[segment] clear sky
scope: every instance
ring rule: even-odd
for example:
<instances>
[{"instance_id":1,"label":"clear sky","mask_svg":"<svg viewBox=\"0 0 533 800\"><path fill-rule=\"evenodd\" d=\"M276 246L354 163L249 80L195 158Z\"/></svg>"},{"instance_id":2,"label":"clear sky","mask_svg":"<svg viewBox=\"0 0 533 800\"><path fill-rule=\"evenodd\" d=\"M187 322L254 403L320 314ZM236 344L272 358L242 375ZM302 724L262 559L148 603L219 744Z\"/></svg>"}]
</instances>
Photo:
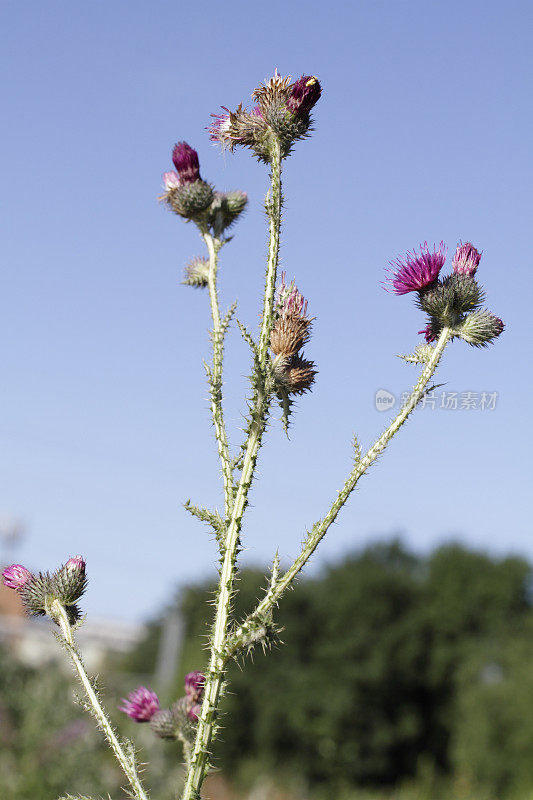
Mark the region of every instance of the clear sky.
<instances>
[{"instance_id":1,"label":"clear sky","mask_svg":"<svg viewBox=\"0 0 533 800\"><path fill-rule=\"evenodd\" d=\"M183 511L182 501L221 505L221 485L209 416L203 359L209 357L207 296L180 284L184 263L203 249L195 231L156 202L174 142L185 139L199 151L203 176L221 189L240 188L249 192L249 209L222 254L221 293L224 306L239 300L238 318L256 327L266 248L263 202L268 172L245 151L221 155L204 130L220 106L234 107L277 68L283 74L316 74L323 84L313 138L299 144L286 166L282 264L306 296L317 323L306 354L318 363L316 390L299 401L289 442L275 421L262 454L246 527L245 562L265 563L279 546L285 560L296 554L304 529L326 510L350 467L352 434L368 447L391 416L375 410L374 392L384 388L399 397L418 372L395 356L413 350L424 318L409 298L386 294L380 284L388 261L424 241L446 241L452 254L458 240L470 240L484 252L478 275L488 293L488 307L505 320L508 329L492 348L480 351L454 341L437 375L443 391L499 393L495 409L420 409L357 490L315 559L312 570L361 545L398 531L419 551L454 537L496 553L519 552L533 558L531 515L531 379L532 59L533 7L530 2L402 0L198 3L126 0L77 2L3 0L0 6L2 84L2 287L0 299L0 512L26 522L27 536L14 555L33 569L50 569L77 552L86 555L91 582L84 606L90 614L139 619L156 612L179 584L213 574L214 544L206 528ZM249 352L233 328L228 339L225 402L231 438L238 443L249 370Z\"/></svg>"}]
</instances>

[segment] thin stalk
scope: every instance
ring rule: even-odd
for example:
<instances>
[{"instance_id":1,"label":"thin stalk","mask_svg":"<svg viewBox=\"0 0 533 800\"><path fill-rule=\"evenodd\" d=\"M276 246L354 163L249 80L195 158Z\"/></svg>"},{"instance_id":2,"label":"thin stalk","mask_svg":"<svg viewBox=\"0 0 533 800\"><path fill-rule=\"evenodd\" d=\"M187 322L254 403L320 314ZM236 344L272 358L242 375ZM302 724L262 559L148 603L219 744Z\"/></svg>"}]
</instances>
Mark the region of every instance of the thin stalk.
<instances>
[{"instance_id":1,"label":"thin stalk","mask_svg":"<svg viewBox=\"0 0 533 800\"><path fill-rule=\"evenodd\" d=\"M272 583L264 597L255 610L235 632L228 642L226 652L228 657L233 653L255 622L265 617L275 605L303 568L334 521L362 476L385 449L393 437L404 423L423 397L427 386L436 369L451 335L450 328L443 328L433 352L410 395L394 420L360 460L357 460L343 487L324 518L316 523L311 530L298 557L280 579Z\"/></svg>"},{"instance_id":2,"label":"thin stalk","mask_svg":"<svg viewBox=\"0 0 533 800\"><path fill-rule=\"evenodd\" d=\"M279 257L279 250L281 223L282 191L281 179L282 163L280 143L275 139L272 148L271 173L271 194L266 203L266 207L269 218L269 247L262 321L259 345L259 355L261 366L264 367L267 357L271 331L274 319L274 303Z\"/></svg>"},{"instance_id":3,"label":"thin stalk","mask_svg":"<svg viewBox=\"0 0 533 800\"><path fill-rule=\"evenodd\" d=\"M277 140L273 146L271 169L271 195L266 205L270 220L270 235L259 349L259 363L262 373L257 378L241 472L227 528L223 562L221 567L215 619L211 640L211 653L204 691L204 698L182 800L198 800L200 790L208 768L208 754L215 730L216 716L221 695L227 658L225 649L242 519L247 503L248 494L254 475L257 457L265 427L271 389L265 368L268 356L268 348L274 313L274 302L279 252L279 241L281 221L281 151Z\"/></svg>"},{"instance_id":4,"label":"thin stalk","mask_svg":"<svg viewBox=\"0 0 533 800\"><path fill-rule=\"evenodd\" d=\"M233 503L233 478L222 404L222 376L224 345L224 331L222 330L217 288L218 254L221 244L208 232L202 233L209 255L209 265L208 284L213 324L212 340L213 344L213 365L211 375L211 409L224 486L226 520L230 516Z\"/></svg>"},{"instance_id":5,"label":"thin stalk","mask_svg":"<svg viewBox=\"0 0 533 800\"><path fill-rule=\"evenodd\" d=\"M76 646L71 626L65 608L58 600L54 600L50 610L50 615L59 625L67 652L75 668L99 726L108 742L131 786L136 800L150 800L145 792L136 771L133 761L125 753L115 733L99 700Z\"/></svg>"}]
</instances>

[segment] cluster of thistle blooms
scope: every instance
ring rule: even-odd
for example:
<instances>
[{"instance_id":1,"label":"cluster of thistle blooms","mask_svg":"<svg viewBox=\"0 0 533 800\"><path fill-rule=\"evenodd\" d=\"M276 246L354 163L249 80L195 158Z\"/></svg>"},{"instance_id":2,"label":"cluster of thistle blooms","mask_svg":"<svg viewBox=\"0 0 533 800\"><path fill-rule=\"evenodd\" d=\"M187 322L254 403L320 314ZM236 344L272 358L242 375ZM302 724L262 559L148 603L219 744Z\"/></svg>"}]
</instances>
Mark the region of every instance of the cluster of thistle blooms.
<instances>
[{"instance_id":1,"label":"cluster of thistle blooms","mask_svg":"<svg viewBox=\"0 0 533 800\"><path fill-rule=\"evenodd\" d=\"M287 287L285 280L285 273L282 273L282 280L277 293L274 322L270 339L270 347L275 356L274 361L274 374L281 388L290 393L301 394L310 389L315 379L316 371L314 362L305 359L300 352L310 337L313 318L308 317L307 312L308 303L298 290L293 280Z\"/></svg>"},{"instance_id":2,"label":"cluster of thistle blooms","mask_svg":"<svg viewBox=\"0 0 533 800\"><path fill-rule=\"evenodd\" d=\"M321 89L319 81L313 76L302 76L292 84L289 78L283 78L276 73L266 84L254 90L252 97L257 104L249 112L240 105L234 113L224 107L225 114L212 115L215 120L209 129L212 139L231 151L238 145L250 147L260 160L270 162L272 155L273 146L279 144L281 157L287 156L294 142L308 135L311 124L310 112L320 97ZM175 169L162 174L165 193L161 198L173 212L187 221L192 221L203 231L209 231L219 240L225 232L237 219L247 205L247 194L241 191L220 192L201 178L198 154L187 142L180 142L173 148L172 157ZM206 287L208 282L209 262L205 258L195 257L186 268L184 283L196 287Z\"/></svg>"},{"instance_id":3,"label":"cluster of thistle blooms","mask_svg":"<svg viewBox=\"0 0 533 800\"><path fill-rule=\"evenodd\" d=\"M252 99L256 104L249 113L241 104L233 112L223 107L225 113L213 115L214 121L210 128L211 138L226 148L232 150L238 145L249 147L259 159L267 163L271 161L273 143L279 144L281 157L286 157L290 152L294 142L307 136L311 126L310 112L320 97L322 88L316 76L304 75L292 84L289 77L281 77L276 71L273 77L264 85L257 88L252 94Z\"/></svg>"},{"instance_id":4,"label":"cluster of thistle blooms","mask_svg":"<svg viewBox=\"0 0 533 800\"><path fill-rule=\"evenodd\" d=\"M78 555L68 559L66 563L53 573L48 572L33 574L25 566L18 564L10 565L3 570L2 579L5 586L18 592L25 610L29 615L40 616L47 614L53 617L53 604L56 600L65 608L71 625L80 618L80 611L76 604L83 594L87 585L86 564L82 556Z\"/></svg>"},{"instance_id":5,"label":"cluster of thistle blooms","mask_svg":"<svg viewBox=\"0 0 533 800\"><path fill-rule=\"evenodd\" d=\"M205 681L204 674L196 670L185 675L185 695L179 699L168 709L161 709L157 694L152 690L142 686L129 693L128 698L123 698L122 705L118 708L136 722L149 722L151 729L156 736L164 739L188 741L193 733L200 713Z\"/></svg>"},{"instance_id":6,"label":"cluster of thistle blooms","mask_svg":"<svg viewBox=\"0 0 533 800\"><path fill-rule=\"evenodd\" d=\"M389 290L399 295L417 291L419 307L428 314L427 326L418 333L424 334L428 343L436 340L444 327L450 328L453 336L460 337L474 346L485 346L504 331L504 322L482 307L485 298L484 291L474 278L482 255L470 242L458 244L452 263L452 274L444 278L438 278L446 258L446 249L442 241L439 248L431 251L426 243L420 247L420 252L408 253L406 257L390 263Z\"/></svg>"},{"instance_id":7,"label":"cluster of thistle blooms","mask_svg":"<svg viewBox=\"0 0 533 800\"><path fill-rule=\"evenodd\" d=\"M166 191L162 198L173 212L186 220L195 222L201 230L210 231L218 238L235 222L247 204L247 195L243 191L219 192L201 178L198 153L185 142L179 142L173 147L172 159L176 169L163 174L163 183ZM185 283L198 287L207 286L208 264L207 259L195 258L186 271Z\"/></svg>"}]
</instances>

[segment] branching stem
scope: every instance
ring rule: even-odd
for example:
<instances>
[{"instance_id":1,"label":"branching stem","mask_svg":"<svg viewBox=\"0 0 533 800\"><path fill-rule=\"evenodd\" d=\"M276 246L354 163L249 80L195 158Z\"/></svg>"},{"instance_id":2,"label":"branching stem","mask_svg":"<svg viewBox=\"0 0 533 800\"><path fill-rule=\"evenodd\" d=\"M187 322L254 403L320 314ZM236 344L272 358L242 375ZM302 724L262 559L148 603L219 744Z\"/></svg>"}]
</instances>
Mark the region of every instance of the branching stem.
<instances>
[{"instance_id":1,"label":"branching stem","mask_svg":"<svg viewBox=\"0 0 533 800\"><path fill-rule=\"evenodd\" d=\"M343 487L324 518L315 523L308 535L300 553L288 570L277 581L272 583L264 597L255 610L235 632L228 641L226 650L228 657L238 648L239 642L246 640L247 633L252 629L255 623L263 619L272 609L306 564L353 491L358 481L384 450L395 435L424 396L428 384L436 369L451 335L450 328L443 328L433 352L410 395L393 421L362 458L357 460Z\"/></svg>"}]
</instances>

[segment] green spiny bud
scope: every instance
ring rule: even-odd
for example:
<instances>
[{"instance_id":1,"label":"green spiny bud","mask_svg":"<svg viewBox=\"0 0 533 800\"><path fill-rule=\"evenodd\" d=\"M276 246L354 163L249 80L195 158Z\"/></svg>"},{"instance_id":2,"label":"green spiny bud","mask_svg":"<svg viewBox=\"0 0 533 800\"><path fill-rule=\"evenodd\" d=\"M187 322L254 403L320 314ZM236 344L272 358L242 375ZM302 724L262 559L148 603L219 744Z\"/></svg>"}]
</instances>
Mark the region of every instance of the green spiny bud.
<instances>
[{"instance_id":1,"label":"green spiny bud","mask_svg":"<svg viewBox=\"0 0 533 800\"><path fill-rule=\"evenodd\" d=\"M48 572L44 573L40 572L29 579L19 591L20 596L25 610L28 614L35 616L41 616L47 614L51 603L55 596L52 589L52 578Z\"/></svg>"},{"instance_id":2,"label":"green spiny bud","mask_svg":"<svg viewBox=\"0 0 533 800\"><path fill-rule=\"evenodd\" d=\"M185 269L183 284L195 287L196 288L204 288L208 286L209 262L207 259L200 257L194 257Z\"/></svg>"},{"instance_id":3,"label":"green spiny bud","mask_svg":"<svg viewBox=\"0 0 533 800\"><path fill-rule=\"evenodd\" d=\"M168 740L174 740L178 738L178 726L176 717L171 709L164 709L155 712L150 720L150 727L154 734L160 738Z\"/></svg>"},{"instance_id":4,"label":"green spiny bud","mask_svg":"<svg viewBox=\"0 0 533 800\"><path fill-rule=\"evenodd\" d=\"M482 287L476 281L472 276L459 273L455 273L444 279L443 284L447 289L453 291L453 298L452 303L455 310L460 313L464 313L478 309L484 301L485 297Z\"/></svg>"},{"instance_id":5,"label":"green spiny bud","mask_svg":"<svg viewBox=\"0 0 533 800\"><path fill-rule=\"evenodd\" d=\"M459 336L473 346L485 346L503 332L505 326L501 319L498 318L485 309L481 311L475 311L467 316L462 322L460 326L456 327L454 331L454 335Z\"/></svg>"},{"instance_id":6,"label":"green spiny bud","mask_svg":"<svg viewBox=\"0 0 533 800\"><path fill-rule=\"evenodd\" d=\"M455 292L453 286L444 282L439 281L428 288L419 291L418 296L418 306L431 317L439 321L443 324L449 325L457 319L457 312L454 305L455 299Z\"/></svg>"},{"instance_id":7,"label":"green spiny bud","mask_svg":"<svg viewBox=\"0 0 533 800\"><path fill-rule=\"evenodd\" d=\"M247 194L241 191L234 191L225 193L216 191L214 195L213 201L207 213L207 219L214 231L216 235L220 235L224 230L232 225L237 219L244 209L248 201Z\"/></svg>"},{"instance_id":8,"label":"green spiny bud","mask_svg":"<svg viewBox=\"0 0 533 800\"><path fill-rule=\"evenodd\" d=\"M70 558L52 577L52 590L63 606L70 606L77 602L83 594L87 586L86 568L86 564L82 556L76 556Z\"/></svg>"},{"instance_id":9,"label":"green spiny bud","mask_svg":"<svg viewBox=\"0 0 533 800\"><path fill-rule=\"evenodd\" d=\"M214 191L211 185L202 180L197 180L190 183L186 183L170 189L165 196L166 201L175 213L189 220L195 219L208 209L212 202L214 197Z\"/></svg>"}]
</instances>

